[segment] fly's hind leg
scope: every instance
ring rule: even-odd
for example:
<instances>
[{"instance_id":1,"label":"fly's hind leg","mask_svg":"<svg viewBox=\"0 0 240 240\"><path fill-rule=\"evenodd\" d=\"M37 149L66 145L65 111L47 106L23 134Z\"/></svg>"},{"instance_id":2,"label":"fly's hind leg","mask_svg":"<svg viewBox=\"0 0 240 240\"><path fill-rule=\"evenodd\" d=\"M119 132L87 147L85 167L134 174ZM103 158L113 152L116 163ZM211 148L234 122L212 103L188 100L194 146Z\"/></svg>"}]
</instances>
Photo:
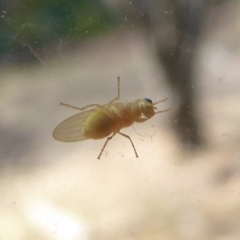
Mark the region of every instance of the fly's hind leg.
<instances>
[{"instance_id":1,"label":"fly's hind leg","mask_svg":"<svg viewBox=\"0 0 240 240\"><path fill-rule=\"evenodd\" d=\"M83 111L81 110L85 110L89 108L96 107L101 107L105 105L95 104L90 104L83 107L82 108L73 106L62 102L61 101L60 105L63 106L69 107L73 109L79 110ZM117 77L118 87L117 92L118 90L118 94L117 97L110 101L108 104L110 104L120 99L120 77Z\"/></svg>"},{"instance_id":2,"label":"fly's hind leg","mask_svg":"<svg viewBox=\"0 0 240 240\"><path fill-rule=\"evenodd\" d=\"M81 111L89 108L96 107L100 107L103 105L95 104L90 104L85 106L81 108L77 107L64 103L61 102L60 105L63 106L69 107L77 110L81 110Z\"/></svg>"},{"instance_id":3,"label":"fly's hind leg","mask_svg":"<svg viewBox=\"0 0 240 240\"><path fill-rule=\"evenodd\" d=\"M110 101L109 104L110 104L120 99L120 78L118 75L117 79L118 87L117 91L118 89L118 93L117 97Z\"/></svg>"},{"instance_id":4,"label":"fly's hind leg","mask_svg":"<svg viewBox=\"0 0 240 240\"><path fill-rule=\"evenodd\" d=\"M100 158L109 140L111 140L115 134L114 132L110 137L108 137L103 146L100 153L97 158L98 159L100 160Z\"/></svg>"},{"instance_id":5,"label":"fly's hind leg","mask_svg":"<svg viewBox=\"0 0 240 240\"><path fill-rule=\"evenodd\" d=\"M136 157L137 159L138 157L138 155L134 145L130 137L130 136L127 135L120 132L117 132L124 137L128 138L131 143L135 153Z\"/></svg>"}]
</instances>

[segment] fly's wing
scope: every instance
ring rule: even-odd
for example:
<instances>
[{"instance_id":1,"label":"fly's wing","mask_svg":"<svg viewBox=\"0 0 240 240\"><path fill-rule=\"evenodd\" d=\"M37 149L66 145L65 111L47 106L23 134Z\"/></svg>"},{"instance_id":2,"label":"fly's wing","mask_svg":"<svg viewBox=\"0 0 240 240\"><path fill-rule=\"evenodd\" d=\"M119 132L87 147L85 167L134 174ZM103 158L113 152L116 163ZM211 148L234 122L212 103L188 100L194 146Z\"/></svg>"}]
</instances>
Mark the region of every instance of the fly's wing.
<instances>
[{"instance_id":1,"label":"fly's wing","mask_svg":"<svg viewBox=\"0 0 240 240\"><path fill-rule=\"evenodd\" d=\"M55 128L53 132L53 136L56 140L64 142L73 142L85 140L88 138L82 134L82 127L83 123L89 115L95 111L95 109L92 109L92 110L81 112L70 117L62 122Z\"/></svg>"}]
</instances>

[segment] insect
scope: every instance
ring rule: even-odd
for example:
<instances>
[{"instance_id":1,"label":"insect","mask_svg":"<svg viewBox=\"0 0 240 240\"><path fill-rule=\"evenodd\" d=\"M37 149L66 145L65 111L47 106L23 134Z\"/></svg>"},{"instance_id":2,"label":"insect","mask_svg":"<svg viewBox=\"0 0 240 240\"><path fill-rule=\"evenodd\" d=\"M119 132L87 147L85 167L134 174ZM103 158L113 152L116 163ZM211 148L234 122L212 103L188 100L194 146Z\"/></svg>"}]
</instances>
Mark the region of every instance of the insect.
<instances>
[{"instance_id":1,"label":"insect","mask_svg":"<svg viewBox=\"0 0 240 240\"><path fill-rule=\"evenodd\" d=\"M158 109L154 106L161 102L165 102L169 98L166 98L157 102L153 103L151 99L147 98L139 99L132 102L123 102L119 101L120 97L120 77L117 78L118 86L118 92L117 97L112 100L108 103L103 105L97 104L90 104L86 106L81 108L66 104L67 103L60 103L60 105L66 106L74 109L83 111L70 117L63 121L54 129L53 133L53 137L57 140L64 142L72 142L81 141L89 139L101 139L107 137L107 138L97 158L99 160L109 140L111 140L117 133L121 135L129 140L137 158L138 155L134 145L130 137L124 133L120 132L120 130L131 125L135 122L139 123L144 122L152 117L156 114L165 112L173 110L171 108L156 112L153 110Z\"/></svg>"}]
</instances>

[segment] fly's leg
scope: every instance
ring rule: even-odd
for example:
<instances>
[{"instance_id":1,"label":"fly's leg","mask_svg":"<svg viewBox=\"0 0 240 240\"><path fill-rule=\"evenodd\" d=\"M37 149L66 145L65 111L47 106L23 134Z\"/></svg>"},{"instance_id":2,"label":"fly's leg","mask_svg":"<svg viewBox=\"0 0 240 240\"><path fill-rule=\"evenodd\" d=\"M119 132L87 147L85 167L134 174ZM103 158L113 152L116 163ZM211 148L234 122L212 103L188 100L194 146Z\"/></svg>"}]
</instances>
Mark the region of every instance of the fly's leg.
<instances>
[{"instance_id":1,"label":"fly's leg","mask_svg":"<svg viewBox=\"0 0 240 240\"><path fill-rule=\"evenodd\" d=\"M85 106L81 108L77 107L64 103L61 102L60 105L63 106L69 107L77 110L81 110L81 111L89 108L96 107L100 107L103 105L95 104L90 104Z\"/></svg>"},{"instance_id":2,"label":"fly's leg","mask_svg":"<svg viewBox=\"0 0 240 240\"><path fill-rule=\"evenodd\" d=\"M100 160L100 158L109 140L111 140L115 134L114 132L112 135L113 136L108 137L103 146L100 153L97 158L98 159Z\"/></svg>"},{"instance_id":3,"label":"fly's leg","mask_svg":"<svg viewBox=\"0 0 240 240\"><path fill-rule=\"evenodd\" d=\"M120 96L120 77L117 77L118 87L118 93L117 97L110 101L109 104L110 104L118 100L119 100Z\"/></svg>"},{"instance_id":4,"label":"fly's leg","mask_svg":"<svg viewBox=\"0 0 240 240\"><path fill-rule=\"evenodd\" d=\"M111 140L115 134L114 132L113 135L107 138L106 142L105 142L101 151L97 158L98 159L100 160L100 158L109 140ZM120 132L117 132L124 137L128 138L131 143L135 153L136 157L137 159L138 157L138 155L134 145L130 137L127 135Z\"/></svg>"},{"instance_id":5,"label":"fly's leg","mask_svg":"<svg viewBox=\"0 0 240 240\"><path fill-rule=\"evenodd\" d=\"M73 109L80 110L82 111L83 110L94 107L100 107L105 105L95 104L90 104L85 106L81 108L77 107L64 103L61 102L60 105L63 106L69 107ZM117 97L110 101L108 104L110 104L118 100L119 100L120 96L120 77L117 77L118 87L118 93Z\"/></svg>"},{"instance_id":6,"label":"fly's leg","mask_svg":"<svg viewBox=\"0 0 240 240\"><path fill-rule=\"evenodd\" d=\"M118 132L119 134L127 138L128 138L131 143L135 153L136 157L137 159L138 157L138 155L134 145L130 137L130 136L127 135L120 132Z\"/></svg>"}]
</instances>

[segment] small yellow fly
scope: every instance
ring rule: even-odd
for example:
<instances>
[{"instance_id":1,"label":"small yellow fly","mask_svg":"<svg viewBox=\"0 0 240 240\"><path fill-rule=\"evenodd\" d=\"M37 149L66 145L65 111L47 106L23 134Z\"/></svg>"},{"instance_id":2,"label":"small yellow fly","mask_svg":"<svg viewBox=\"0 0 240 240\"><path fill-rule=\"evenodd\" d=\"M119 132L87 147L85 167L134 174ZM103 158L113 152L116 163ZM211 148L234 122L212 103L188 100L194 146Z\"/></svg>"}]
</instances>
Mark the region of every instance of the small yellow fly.
<instances>
[{"instance_id":1,"label":"small yellow fly","mask_svg":"<svg viewBox=\"0 0 240 240\"><path fill-rule=\"evenodd\" d=\"M138 155L134 145L130 137L125 134L120 132L121 129L127 127L131 125L135 122L144 122L152 117L156 114L165 112L173 110L171 108L156 112L154 112L154 109L158 109L154 106L160 102L164 102L169 99L167 98L154 103L149 98L139 99L133 102L119 102L120 96L120 77L117 78L118 84L118 93L117 97L112 100L108 103L103 105L97 104L90 104L84 107L80 108L63 103L59 104L65 106L75 109L83 111L70 117L62 122L54 129L53 133L53 137L57 140L64 142L71 142L80 141L88 139L101 139L109 136L106 140L97 158L99 160L109 140L111 140L116 133L128 138L131 143L135 153L136 157L138 157ZM93 109L87 110L89 108Z\"/></svg>"}]
</instances>

